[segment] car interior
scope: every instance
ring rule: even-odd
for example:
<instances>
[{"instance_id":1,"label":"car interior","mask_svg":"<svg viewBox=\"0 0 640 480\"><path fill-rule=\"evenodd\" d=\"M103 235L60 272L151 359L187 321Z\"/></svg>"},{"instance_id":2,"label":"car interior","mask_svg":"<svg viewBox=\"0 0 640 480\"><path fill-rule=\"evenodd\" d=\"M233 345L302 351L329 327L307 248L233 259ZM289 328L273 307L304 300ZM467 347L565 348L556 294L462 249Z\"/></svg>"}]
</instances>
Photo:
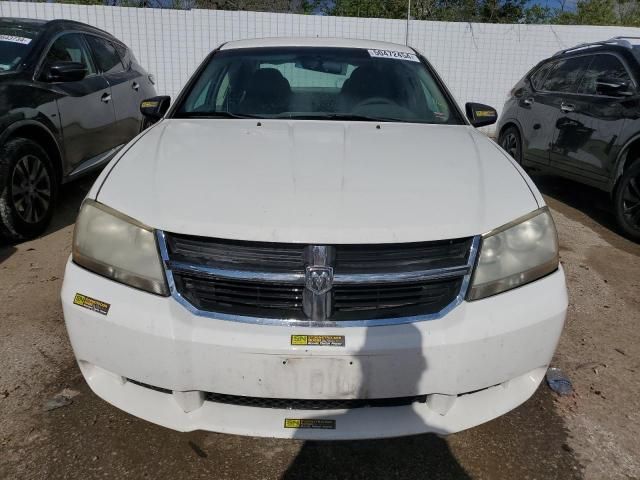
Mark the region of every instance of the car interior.
<instances>
[{"instance_id":1,"label":"car interior","mask_svg":"<svg viewBox=\"0 0 640 480\"><path fill-rule=\"evenodd\" d=\"M450 115L449 109L434 80L427 74L423 80L400 61L387 60L362 62L362 64L338 63L328 66L316 66L306 59L281 63L268 63L249 59L231 62L207 78L207 85L196 84L193 91L197 93L186 101L186 110L197 113L226 112L244 115L258 115L290 117L319 116L323 114L344 114L446 123Z\"/></svg>"}]
</instances>

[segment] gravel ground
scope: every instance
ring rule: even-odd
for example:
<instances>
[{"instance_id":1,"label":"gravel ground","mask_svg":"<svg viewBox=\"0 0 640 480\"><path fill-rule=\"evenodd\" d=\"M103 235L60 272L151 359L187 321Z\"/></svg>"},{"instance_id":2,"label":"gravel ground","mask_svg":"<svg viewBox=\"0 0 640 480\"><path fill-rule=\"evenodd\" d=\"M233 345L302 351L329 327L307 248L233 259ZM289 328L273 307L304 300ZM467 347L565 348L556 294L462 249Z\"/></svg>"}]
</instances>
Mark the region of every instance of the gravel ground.
<instances>
[{"instance_id":1,"label":"gravel ground","mask_svg":"<svg viewBox=\"0 0 640 480\"><path fill-rule=\"evenodd\" d=\"M324 443L248 438L200 432L180 434L129 416L96 397L86 386L76 366L65 331L59 296L65 262L69 254L75 213L93 178L66 187L62 193L61 206L48 233L40 239L14 246L0 246L0 478L16 479L159 478L283 479L402 478L572 479L640 479L640 295L640 246L617 235L604 193L566 181L536 176L556 219L560 234L561 256L567 275L571 302L567 324L553 364L566 370L574 384L575 395L559 398L543 384L531 400L507 415L479 427L443 439L430 434L394 440ZM79 393L60 408L48 411L46 403L65 388Z\"/></svg>"}]
</instances>

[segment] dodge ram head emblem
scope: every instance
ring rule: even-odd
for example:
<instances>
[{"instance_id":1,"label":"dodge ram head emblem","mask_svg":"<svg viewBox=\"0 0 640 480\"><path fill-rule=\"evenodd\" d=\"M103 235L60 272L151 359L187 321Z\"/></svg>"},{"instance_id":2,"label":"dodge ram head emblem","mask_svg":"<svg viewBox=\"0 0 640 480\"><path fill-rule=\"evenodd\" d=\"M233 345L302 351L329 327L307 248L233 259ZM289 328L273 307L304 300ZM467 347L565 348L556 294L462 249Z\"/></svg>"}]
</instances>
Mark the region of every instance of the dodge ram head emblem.
<instances>
[{"instance_id":1,"label":"dodge ram head emblem","mask_svg":"<svg viewBox=\"0 0 640 480\"><path fill-rule=\"evenodd\" d=\"M333 268L324 266L307 266L305 274L305 287L316 295L320 295L326 293L332 288L333 280Z\"/></svg>"}]
</instances>

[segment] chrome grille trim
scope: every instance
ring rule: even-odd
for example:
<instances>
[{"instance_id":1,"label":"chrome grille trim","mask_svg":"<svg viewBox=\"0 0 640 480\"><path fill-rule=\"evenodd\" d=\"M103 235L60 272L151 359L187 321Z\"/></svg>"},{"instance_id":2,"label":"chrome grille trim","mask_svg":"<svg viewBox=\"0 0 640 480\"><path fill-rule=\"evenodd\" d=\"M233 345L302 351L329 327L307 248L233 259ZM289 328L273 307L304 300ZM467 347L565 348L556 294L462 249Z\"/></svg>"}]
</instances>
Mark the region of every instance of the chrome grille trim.
<instances>
[{"instance_id":1,"label":"chrome grille trim","mask_svg":"<svg viewBox=\"0 0 640 480\"><path fill-rule=\"evenodd\" d=\"M334 285L367 284L376 284L403 283L442 279L463 276L468 274L472 270L473 265L464 265L466 266L443 268L423 271L391 273L375 274L371 273L349 274L336 274L334 278Z\"/></svg>"},{"instance_id":2,"label":"chrome grille trim","mask_svg":"<svg viewBox=\"0 0 640 480\"><path fill-rule=\"evenodd\" d=\"M165 233L156 229L156 236L170 291L173 298L193 314L214 319L253 324L310 327L359 327L395 325L440 319L463 302L469 286L481 239L480 234L473 237L466 265L455 267L441 268L423 271L376 274L368 273L346 274L336 274L333 281L334 285L360 285L368 283L386 283L442 279L447 278L462 277L462 285L458 294L452 302L438 312L430 314L391 318L335 321L330 320L304 320L293 318L262 318L200 310L183 297L177 289L173 276L173 271L213 277L250 281L266 281L305 284L305 273L265 272L224 269L184 263L170 260Z\"/></svg>"},{"instance_id":3,"label":"chrome grille trim","mask_svg":"<svg viewBox=\"0 0 640 480\"><path fill-rule=\"evenodd\" d=\"M172 261L167 259L165 263L168 269L177 272L196 274L200 276L206 276L227 279L251 281L263 281L304 284L305 280L305 273L265 272L227 269L223 269L201 265L194 265L181 262Z\"/></svg>"},{"instance_id":4,"label":"chrome grille trim","mask_svg":"<svg viewBox=\"0 0 640 480\"><path fill-rule=\"evenodd\" d=\"M467 274L472 267L464 265L465 266L442 268L420 271L376 274L370 273L348 274L335 273L333 285L389 283L402 283L441 279L463 276ZM169 269L173 271L227 279L250 281L263 281L305 284L305 273L265 272L214 268L202 265L194 265L167 259L166 264Z\"/></svg>"}]
</instances>

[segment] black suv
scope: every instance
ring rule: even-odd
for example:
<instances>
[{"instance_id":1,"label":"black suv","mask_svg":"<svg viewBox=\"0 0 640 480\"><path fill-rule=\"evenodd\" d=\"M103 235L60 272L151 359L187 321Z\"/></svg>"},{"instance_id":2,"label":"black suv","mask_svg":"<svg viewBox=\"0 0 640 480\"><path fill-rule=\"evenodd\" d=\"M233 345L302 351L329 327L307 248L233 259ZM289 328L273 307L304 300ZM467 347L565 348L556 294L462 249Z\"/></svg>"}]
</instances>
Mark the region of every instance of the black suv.
<instances>
[{"instance_id":1,"label":"black suv","mask_svg":"<svg viewBox=\"0 0 640 480\"><path fill-rule=\"evenodd\" d=\"M559 52L552 57L539 63L513 88L504 108L498 127L500 145L524 166L563 176L593 186L611 193L616 217L622 229L635 240L640 239L640 39L617 37L607 41L581 45Z\"/></svg>"},{"instance_id":2,"label":"black suv","mask_svg":"<svg viewBox=\"0 0 640 480\"><path fill-rule=\"evenodd\" d=\"M153 78L138 63L129 49L121 42L106 32L82 23L65 20L44 21L2 18L0 22L0 237L12 241L30 238L42 232L50 221L59 185L105 164L119 149L140 132L144 121L139 109L141 100L155 95Z\"/></svg>"}]
</instances>

